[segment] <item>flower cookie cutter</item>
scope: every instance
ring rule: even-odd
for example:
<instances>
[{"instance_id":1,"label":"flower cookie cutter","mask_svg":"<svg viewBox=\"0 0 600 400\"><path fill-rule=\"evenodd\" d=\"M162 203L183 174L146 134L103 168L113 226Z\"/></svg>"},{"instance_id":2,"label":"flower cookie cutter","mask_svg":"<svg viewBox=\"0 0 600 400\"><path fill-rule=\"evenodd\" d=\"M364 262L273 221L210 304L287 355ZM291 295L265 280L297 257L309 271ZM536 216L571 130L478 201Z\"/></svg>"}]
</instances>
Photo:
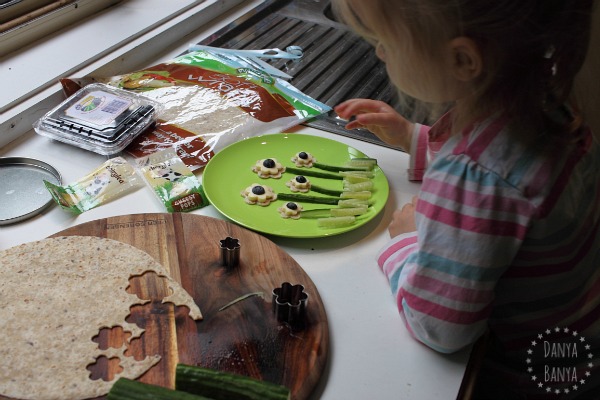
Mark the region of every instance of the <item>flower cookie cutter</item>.
<instances>
[{"instance_id":1,"label":"flower cookie cutter","mask_svg":"<svg viewBox=\"0 0 600 400\"><path fill-rule=\"evenodd\" d=\"M304 286L299 284L293 285L288 282L285 282L279 287L272 290L273 298L272 304L273 311L278 321L286 323L294 330L300 330L305 326L306 306L309 296L304 290Z\"/></svg>"},{"instance_id":2,"label":"flower cookie cutter","mask_svg":"<svg viewBox=\"0 0 600 400\"><path fill-rule=\"evenodd\" d=\"M221 260L222 265L229 269L237 267L239 265L240 251L241 246L238 239L227 236L224 240L220 240Z\"/></svg>"}]
</instances>

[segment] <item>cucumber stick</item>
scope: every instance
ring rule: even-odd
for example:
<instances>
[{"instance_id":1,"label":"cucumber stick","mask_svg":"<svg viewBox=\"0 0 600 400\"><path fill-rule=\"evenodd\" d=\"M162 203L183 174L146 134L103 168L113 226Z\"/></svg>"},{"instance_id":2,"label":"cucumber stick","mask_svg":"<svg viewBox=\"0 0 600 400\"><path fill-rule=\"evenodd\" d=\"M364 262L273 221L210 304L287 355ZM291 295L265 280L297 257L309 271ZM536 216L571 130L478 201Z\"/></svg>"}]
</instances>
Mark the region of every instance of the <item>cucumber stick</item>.
<instances>
[{"instance_id":1,"label":"cucumber stick","mask_svg":"<svg viewBox=\"0 0 600 400\"><path fill-rule=\"evenodd\" d=\"M333 217L356 216L362 215L366 213L368 211L368 207L364 206L366 207L343 208L334 208L330 210L330 215Z\"/></svg>"},{"instance_id":2,"label":"cucumber stick","mask_svg":"<svg viewBox=\"0 0 600 400\"><path fill-rule=\"evenodd\" d=\"M307 210L301 211L301 218L315 219L322 218L332 217L353 216L363 215L368 211L368 207L366 205L362 207L333 208L329 209L317 209Z\"/></svg>"},{"instance_id":3,"label":"cucumber stick","mask_svg":"<svg viewBox=\"0 0 600 400\"><path fill-rule=\"evenodd\" d=\"M310 190L319 193L331 196L335 196L337 197L341 196L341 195L343 191L341 190L330 189L315 185L311 185Z\"/></svg>"},{"instance_id":4,"label":"cucumber stick","mask_svg":"<svg viewBox=\"0 0 600 400\"><path fill-rule=\"evenodd\" d=\"M315 196L299 194L285 193L277 193L277 199L287 201L298 202L317 203L322 204L337 205L340 198L338 197L331 197Z\"/></svg>"},{"instance_id":5,"label":"cucumber stick","mask_svg":"<svg viewBox=\"0 0 600 400\"><path fill-rule=\"evenodd\" d=\"M325 164L318 162L314 162L313 166L320 169L337 172L344 171L363 171L372 170L377 164L377 160L372 158L353 158L343 166L340 166Z\"/></svg>"},{"instance_id":6,"label":"cucumber stick","mask_svg":"<svg viewBox=\"0 0 600 400\"><path fill-rule=\"evenodd\" d=\"M300 214L301 218L314 219L319 218L330 217L331 215L331 209L313 209L311 210L307 210L303 211L302 210Z\"/></svg>"},{"instance_id":7,"label":"cucumber stick","mask_svg":"<svg viewBox=\"0 0 600 400\"><path fill-rule=\"evenodd\" d=\"M108 394L107 399L110 400L213 400L209 398L193 394L179 391L159 386L148 384L125 378L119 378L113 385Z\"/></svg>"},{"instance_id":8,"label":"cucumber stick","mask_svg":"<svg viewBox=\"0 0 600 400\"><path fill-rule=\"evenodd\" d=\"M352 174L345 174L343 180L344 185L353 184L371 181L372 178L367 176Z\"/></svg>"},{"instance_id":9,"label":"cucumber stick","mask_svg":"<svg viewBox=\"0 0 600 400\"><path fill-rule=\"evenodd\" d=\"M353 225L356 219L354 216L343 216L341 217L336 217L320 218L316 221L318 226L324 228L341 228Z\"/></svg>"},{"instance_id":10,"label":"cucumber stick","mask_svg":"<svg viewBox=\"0 0 600 400\"><path fill-rule=\"evenodd\" d=\"M325 164L317 162L315 162L314 164L313 162L313 167L328 171L336 172L343 171L364 171L368 170L368 166L338 166Z\"/></svg>"},{"instance_id":11,"label":"cucumber stick","mask_svg":"<svg viewBox=\"0 0 600 400\"><path fill-rule=\"evenodd\" d=\"M361 157L363 158L355 158L351 159L348 163L349 166L356 167L363 167L368 169L371 170L377 165L377 159L365 157Z\"/></svg>"},{"instance_id":12,"label":"cucumber stick","mask_svg":"<svg viewBox=\"0 0 600 400\"><path fill-rule=\"evenodd\" d=\"M368 201L371 197L372 193L370 191L350 192L342 192L341 197L335 197L315 196L293 193L277 193L277 199L279 200L295 202L300 202L334 205L338 205L341 207L354 207L362 205L360 204L365 204L369 205ZM348 201L348 204L345 204L344 201Z\"/></svg>"},{"instance_id":13,"label":"cucumber stick","mask_svg":"<svg viewBox=\"0 0 600 400\"><path fill-rule=\"evenodd\" d=\"M372 197L372 192L370 191L345 191L341 194L340 198L345 199L352 199L367 200Z\"/></svg>"},{"instance_id":14,"label":"cucumber stick","mask_svg":"<svg viewBox=\"0 0 600 400\"><path fill-rule=\"evenodd\" d=\"M360 191L369 191L373 189L373 182L370 180L364 182L354 183L348 183L345 179L344 184L344 190L347 191L351 191L355 192Z\"/></svg>"},{"instance_id":15,"label":"cucumber stick","mask_svg":"<svg viewBox=\"0 0 600 400\"><path fill-rule=\"evenodd\" d=\"M290 390L284 386L244 376L193 366L178 364L176 367L176 388L177 390L209 397L215 400L286 400L291 398Z\"/></svg>"},{"instance_id":16,"label":"cucumber stick","mask_svg":"<svg viewBox=\"0 0 600 400\"><path fill-rule=\"evenodd\" d=\"M339 174L340 175L345 178L355 178L359 177L366 178L374 178L375 176L374 172L372 171L340 171Z\"/></svg>"},{"instance_id":17,"label":"cucumber stick","mask_svg":"<svg viewBox=\"0 0 600 400\"><path fill-rule=\"evenodd\" d=\"M370 205L368 200L355 199L349 198L351 199L343 199L338 202L338 207L343 208L367 207Z\"/></svg>"},{"instance_id":18,"label":"cucumber stick","mask_svg":"<svg viewBox=\"0 0 600 400\"><path fill-rule=\"evenodd\" d=\"M317 177L327 179L343 180L343 176L338 173L318 171L313 170L308 168L304 168L286 167L285 172L292 173L298 175ZM364 171L357 171L362 173Z\"/></svg>"}]
</instances>

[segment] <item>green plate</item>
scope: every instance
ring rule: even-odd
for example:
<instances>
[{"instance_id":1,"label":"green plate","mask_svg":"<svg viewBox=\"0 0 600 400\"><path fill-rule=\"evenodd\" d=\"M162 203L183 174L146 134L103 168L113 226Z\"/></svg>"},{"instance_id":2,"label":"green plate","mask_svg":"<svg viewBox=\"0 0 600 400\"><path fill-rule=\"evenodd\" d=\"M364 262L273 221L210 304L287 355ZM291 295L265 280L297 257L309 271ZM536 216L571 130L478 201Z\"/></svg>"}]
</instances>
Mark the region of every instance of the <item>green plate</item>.
<instances>
[{"instance_id":1,"label":"green plate","mask_svg":"<svg viewBox=\"0 0 600 400\"><path fill-rule=\"evenodd\" d=\"M273 235L294 238L315 238L340 234L360 227L375 217L385 206L389 192L388 182L380 167L375 168L373 195L371 199L373 203L368 213L358 216L354 224L340 228L318 228L316 219L286 219L281 217L276 209L286 202L278 200L267 206L251 205L246 203L240 193L255 182L273 188L275 193L291 193L285 183L296 176L290 173L284 173L280 179L262 179L251 169L259 159L274 158L285 166L296 167L290 159L297 153L302 151L310 153L321 163L333 165L343 165L352 158L367 157L364 153L343 143L324 138L302 134L285 133L259 136L243 140L230 145L218 152L207 164L203 173L202 183L208 199L217 210L227 218L240 225L255 231ZM336 189L342 189L342 181L318 178L307 176L310 182L316 185ZM297 202L306 210L333 207L328 205ZM324 196L318 193L309 192L312 196Z\"/></svg>"}]
</instances>

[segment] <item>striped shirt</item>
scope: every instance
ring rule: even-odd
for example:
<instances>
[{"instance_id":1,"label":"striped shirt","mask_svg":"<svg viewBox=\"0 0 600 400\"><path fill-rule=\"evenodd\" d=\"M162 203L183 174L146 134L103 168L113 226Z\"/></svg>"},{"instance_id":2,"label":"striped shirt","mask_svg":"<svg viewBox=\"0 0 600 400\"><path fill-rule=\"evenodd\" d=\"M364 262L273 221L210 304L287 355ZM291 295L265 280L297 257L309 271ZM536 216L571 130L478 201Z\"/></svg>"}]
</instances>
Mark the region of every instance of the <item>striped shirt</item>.
<instances>
[{"instance_id":1,"label":"striped shirt","mask_svg":"<svg viewBox=\"0 0 600 400\"><path fill-rule=\"evenodd\" d=\"M431 128L418 124L413 135L409 180L423 180L416 207L417 232L402 234L392 239L377 255L378 264L388 278L399 309L407 327L415 338L439 352L454 352L472 343L488 328L499 339L506 350L519 354L540 332L557 327L565 327L595 342L595 367L600 364L600 147L587 129L575 143L557 146L545 141L530 147L515 139L507 119L498 116L486 119L456 135L450 135L451 115L447 114Z\"/></svg>"}]
</instances>

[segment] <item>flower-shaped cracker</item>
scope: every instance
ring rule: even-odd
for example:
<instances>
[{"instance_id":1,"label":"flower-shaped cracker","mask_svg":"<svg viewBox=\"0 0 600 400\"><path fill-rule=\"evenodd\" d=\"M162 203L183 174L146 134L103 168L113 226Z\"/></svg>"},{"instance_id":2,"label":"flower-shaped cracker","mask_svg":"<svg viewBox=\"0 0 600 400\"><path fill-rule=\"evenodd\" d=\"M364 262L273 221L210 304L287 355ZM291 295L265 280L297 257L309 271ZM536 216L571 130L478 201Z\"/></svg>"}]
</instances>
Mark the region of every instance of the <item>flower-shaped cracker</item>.
<instances>
[{"instance_id":1,"label":"flower-shaped cracker","mask_svg":"<svg viewBox=\"0 0 600 400\"><path fill-rule=\"evenodd\" d=\"M273 192L273 189L267 186L262 185L255 183L245 189L241 192L241 196L244 197L245 202L249 204L257 204L261 206L267 206L273 201L277 199L277 194Z\"/></svg>"},{"instance_id":2,"label":"flower-shaped cracker","mask_svg":"<svg viewBox=\"0 0 600 400\"><path fill-rule=\"evenodd\" d=\"M289 187L292 192L300 192L305 193L309 191L311 187L311 184L309 180L305 177L301 175L299 175L290 180L291 181L286 182L286 186Z\"/></svg>"},{"instance_id":3,"label":"flower-shaped cracker","mask_svg":"<svg viewBox=\"0 0 600 400\"><path fill-rule=\"evenodd\" d=\"M280 178L285 171L285 167L274 158L268 158L266 159L262 159L257 161L255 165L252 167L252 171L258 174L259 177L264 178Z\"/></svg>"},{"instance_id":4,"label":"flower-shaped cracker","mask_svg":"<svg viewBox=\"0 0 600 400\"><path fill-rule=\"evenodd\" d=\"M277 209L281 216L284 218L299 219L300 217L301 211L303 211L303 207L300 205L296 203L292 202L289 202L282 206Z\"/></svg>"},{"instance_id":5,"label":"flower-shaped cracker","mask_svg":"<svg viewBox=\"0 0 600 400\"><path fill-rule=\"evenodd\" d=\"M313 164L317 161L315 157L311 154L306 152L300 152L295 155L295 156L291 158L291 161L294 162L297 167L305 167L309 168L313 166Z\"/></svg>"}]
</instances>

